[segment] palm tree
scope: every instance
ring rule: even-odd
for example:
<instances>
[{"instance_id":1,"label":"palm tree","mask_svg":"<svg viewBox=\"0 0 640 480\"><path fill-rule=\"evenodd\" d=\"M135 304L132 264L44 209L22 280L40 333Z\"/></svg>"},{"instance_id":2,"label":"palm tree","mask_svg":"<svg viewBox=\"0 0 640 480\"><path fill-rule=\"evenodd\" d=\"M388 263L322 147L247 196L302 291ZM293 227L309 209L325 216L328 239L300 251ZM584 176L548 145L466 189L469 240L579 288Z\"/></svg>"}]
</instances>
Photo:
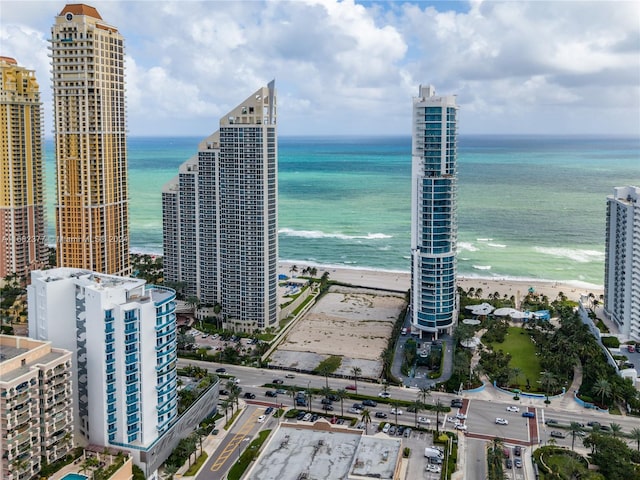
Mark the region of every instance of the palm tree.
<instances>
[{"instance_id":1,"label":"palm tree","mask_svg":"<svg viewBox=\"0 0 640 480\"><path fill-rule=\"evenodd\" d=\"M295 264L291 266L289 270L290 270L290 273L296 273L298 270L298 268Z\"/></svg>"},{"instance_id":2,"label":"palm tree","mask_svg":"<svg viewBox=\"0 0 640 480\"><path fill-rule=\"evenodd\" d=\"M357 395L358 394L358 390L357 383L358 378L361 374L362 373L362 369L360 367L356 366L354 366L353 368L352 366L351 372L354 378L355 387L355 391Z\"/></svg>"},{"instance_id":3,"label":"palm tree","mask_svg":"<svg viewBox=\"0 0 640 480\"><path fill-rule=\"evenodd\" d=\"M225 409L225 425L227 422L227 414L229 406L229 402L225 400L224 400L220 402L220 406Z\"/></svg>"},{"instance_id":4,"label":"palm tree","mask_svg":"<svg viewBox=\"0 0 640 480\"><path fill-rule=\"evenodd\" d=\"M368 426L371 422L371 418L370 411L369 409L363 409L362 414L361 421L365 423L365 434L368 435Z\"/></svg>"},{"instance_id":5,"label":"palm tree","mask_svg":"<svg viewBox=\"0 0 640 480\"><path fill-rule=\"evenodd\" d=\"M600 378L594 383L593 390L595 394L601 396L601 404L604 405L604 401L605 397L609 397L612 392L610 383L604 378Z\"/></svg>"},{"instance_id":6,"label":"palm tree","mask_svg":"<svg viewBox=\"0 0 640 480\"><path fill-rule=\"evenodd\" d=\"M631 438L637 442L637 450L640 451L640 428L636 427L630 431L630 434Z\"/></svg>"},{"instance_id":7,"label":"palm tree","mask_svg":"<svg viewBox=\"0 0 640 480\"><path fill-rule=\"evenodd\" d=\"M314 396L309 388L308 390L307 388L308 409L308 413L312 411L312 401Z\"/></svg>"},{"instance_id":8,"label":"palm tree","mask_svg":"<svg viewBox=\"0 0 640 480\"><path fill-rule=\"evenodd\" d=\"M344 413L343 400L348 397L348 392L344 389L338 389L336 392L336 396L339 398L341 407L341 416L344 417Z\"/></svg>"},{"instance_id":9,"label":"palm tree","mask_svg":"<svg viewBox=\"0 0 640 480\"><path fill-rule=\"evenodd\" d=\"M296 408L295 399L295 393L293 389L291 389L287 391L287 394L291 397L292 401L292 406L294 410Z\"/></svg>"},{"instance_id":10,"label":"palm tree","mask_svg":"<svg viewBox=\"0 0 640 480\"><path fill-rule=\"evenodd\" d=\"M421 398L423 405L427 405L427 400L426 402L427 397L431 397L431 391L430 387L426 386L420 387L419 394Z\"/></svg>"},{"instance_id":11,"label":"palm tree","mask_svg":"<svg viewBox=\"0 0 640 480\"><path fill-rule=\"evenodd\" d=\"M498 479L502 473L502 465L504 458L504 441L500 438L497 437L493 439L487 452L487 462L489 466L490 476L489 478L494 479Z\"/></svg>"},{"instance_id":12,"label":"palm tree","mask_svg":"<svg viewBox=\"0 0 640 480\"><path fill-rule=\"evenodd\" d=\"M571 422L570 424L570 428L569 429L572 436L572 442L571 449L574 450L574 445L576 434L577 436L580 432L584 432L582 427L579 423L575 422Z\"/></svg>"},{"instance_id":13,"label":"palm tree","mask_svg":"<svg viewBox=\"0 0 640 480\"><path fill-rule=\"evenodd\" d=\"M325 376L326 386L327 390L329 388L328 381L328 375L333 372L331 370L327 365L322 365L318 372L324 376Z\"/></svg>"},{"instance_id":14,"label":"palm tree","mask_svg":"<svg viewBox=\"0 0 640 480\"><path fill-rule=\"evenodd\" d=\"M616 438L619 436L622 430L622 428L620 424L614 423L610 423L610 427L612 434L613 437Z\"/></svg>"},{"instance_id":15,"label":"palm tree","mask_svg":"<svg viewBox=\"0 0 640 480\"><path fill-rule=\"evenodd\" d=\"M436 424L436 428L437 436L439 436L439 413L444 411L445 408L440 399L437 399L435 405L434 404L434 409L436 412L437 417Z\"/></svg>"},{"instance_id":16,"label":"palm tree","mask_svg":"<svg viewBox=\"0 0 640 480\"><path fill-rule=\"evenodd\" d=\"M415 428L419 427L418 426L418 412L420 411L424 408L424 404L421 402L419 398L418 398L410 405L413 407L414 411Z\"/></svg>"},{"instance_id":17,"label":"palm tree","mask_svg":"<svg viewBox=\"0 0 640 480\"><path fill-rule=\"evenodd\" d=\"M541 374L541 383L543 387L547 397L545 401L547 404L549 401L549 393L556 387L557 381L555 376L552 372L546 371Z\"/></svg>"},{"instance_id":18,"label":"palm tree","mask_svg":"<svg viewBox=\"0 0 640 480\"><path fill-rule=\"evenodd\" d=\"M322 397L327 398L332 394L332 389L327 386L321 388L320 393Z\"/></svg>"}]
</instances>

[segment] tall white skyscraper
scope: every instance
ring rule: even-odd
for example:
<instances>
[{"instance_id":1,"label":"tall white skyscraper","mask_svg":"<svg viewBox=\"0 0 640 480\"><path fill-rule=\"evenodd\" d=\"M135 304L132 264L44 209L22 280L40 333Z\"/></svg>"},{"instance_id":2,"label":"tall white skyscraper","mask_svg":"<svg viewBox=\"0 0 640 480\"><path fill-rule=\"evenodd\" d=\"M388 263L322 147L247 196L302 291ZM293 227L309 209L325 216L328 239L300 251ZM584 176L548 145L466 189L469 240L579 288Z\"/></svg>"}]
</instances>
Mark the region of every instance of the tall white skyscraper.
<instances>
[{"instance_id":1,"label":"tall white skyscraper","mask_svg":"<svg viewBox=\"0 0 640 480\"><path fill-rule=\"evenodd\" d=\"M457 319L456 257L457 235L456 203L457 189L457 108L455 96L436 96L434 86L419 86L419 96L413 98L412 134L412 173L411 286L411 317L412 327L436 337L441 333L450 332Z\"/></svg>"},{"instance_id":2,"label":"tall white skyscraper","mask_svg":"<svg viewBox=\"0 0 640 480\"><path fill-rule=\"evenodd\" d=\"M614 188L614 194L607 197L606 221L604 305L605 313L612 319L625 337L640 342L640 188L635 186L627 186Z\"/></svg>"},{"instance_id":3,"label":"tall white skyscraper","mask_svg":"<svg viewBox=\"0 0 640 480\"><path fill-rule=\"evenodd\" d=\"M175 292L171 289L146 285L144 280L121 277L68 268L58 268L44 271L34 270L28 292L29 333L33 338L50 341L53 346L73 352L74 407L78 437L88 443L128 449L137 464L146 463L145 454L163 434L168 431L177 418L177 358Z\"/></svg>"},{"instance_id":4,"label":"tall white skyscraper","mask_svg":"<svg viewBox=\"0 0 640 480\"><path fill-rule=\"evenodd\" d=\"M164 281L176 282L182 286L186 295L196 295L203 304L220 304L225 327L245 331L260 330L277 324L277 146L275 85L273 81L258 90L221 119L219 130L201 142L198 154L181 166L177 177L164 186L163 194Z\"/></svg>"}]
</instances>

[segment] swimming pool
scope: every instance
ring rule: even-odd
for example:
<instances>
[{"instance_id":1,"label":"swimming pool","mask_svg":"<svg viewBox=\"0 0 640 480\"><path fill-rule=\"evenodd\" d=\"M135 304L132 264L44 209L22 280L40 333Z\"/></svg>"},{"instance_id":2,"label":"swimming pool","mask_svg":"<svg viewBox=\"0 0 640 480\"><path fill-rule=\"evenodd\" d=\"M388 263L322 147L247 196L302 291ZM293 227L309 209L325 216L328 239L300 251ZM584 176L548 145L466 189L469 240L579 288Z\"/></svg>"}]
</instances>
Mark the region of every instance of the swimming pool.
<instances>
[{"instance_id":1,"label":"swimming pool","mask_svg":"<svg viewBox=\"0 0 640 480\"><path fill-rule=\"evenodd\" d=\"M69 473L64 476L61 480L86 480L89 478L86 476L81 474L75 473Z\"/></svg>"}]
</instances>

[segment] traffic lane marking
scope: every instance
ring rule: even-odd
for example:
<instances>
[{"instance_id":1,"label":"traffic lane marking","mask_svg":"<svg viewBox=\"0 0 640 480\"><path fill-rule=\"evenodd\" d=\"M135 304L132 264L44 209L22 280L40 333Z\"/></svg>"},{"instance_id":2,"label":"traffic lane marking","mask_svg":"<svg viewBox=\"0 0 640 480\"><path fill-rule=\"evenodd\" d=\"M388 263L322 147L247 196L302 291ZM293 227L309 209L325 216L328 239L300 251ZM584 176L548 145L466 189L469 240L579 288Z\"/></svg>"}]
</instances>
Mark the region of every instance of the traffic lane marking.
<instances>
[{"instance_id":1,"label":"traffic lane marking","mask_svg":"<svg viewBox=\"0 0 640 480\"><path fill-rule=\"evenodd\" d=\"M212 471L217 471L222 467L235 451L244 439L251 431L255 424L253 419L257 420L259 411L255 410L240 429L227 444L212 465L210 469Z\"/></svg>"}]
</instances>

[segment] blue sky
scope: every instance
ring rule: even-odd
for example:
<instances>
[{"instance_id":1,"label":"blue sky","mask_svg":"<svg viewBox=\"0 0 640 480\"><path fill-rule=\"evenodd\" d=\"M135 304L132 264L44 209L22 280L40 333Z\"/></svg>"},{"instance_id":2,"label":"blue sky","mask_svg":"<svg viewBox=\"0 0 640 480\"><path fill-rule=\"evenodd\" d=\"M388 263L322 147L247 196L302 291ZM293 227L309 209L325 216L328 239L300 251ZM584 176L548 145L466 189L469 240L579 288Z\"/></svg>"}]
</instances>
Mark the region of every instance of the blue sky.
<instances>
[{"instance_id":1,"label":"blue sky","mask_svg":"<svg viewBox=\"0 0 640 480\"><path fill-rule=\"evenodd\" d=\"M278 122L280 135L347 134L410 134L411 97L417 94L419 84L432 83L440 94L456 94L460 108L460 133L599 134L640 135L640 2L592 1L543 1L401 2L306 0L278 1L111 1L86 2L97 8L105 22L117 27L125 38L129 134L134 135L206 135L218 128L218 119L262 85L275 78L278 95ZM0 55L14 57L22 65L35 70L41 86L47 135L52 131L51 96L47 42L54 19L66 3L55 1L0 1Z\"/></svg>"}]
</instances>

